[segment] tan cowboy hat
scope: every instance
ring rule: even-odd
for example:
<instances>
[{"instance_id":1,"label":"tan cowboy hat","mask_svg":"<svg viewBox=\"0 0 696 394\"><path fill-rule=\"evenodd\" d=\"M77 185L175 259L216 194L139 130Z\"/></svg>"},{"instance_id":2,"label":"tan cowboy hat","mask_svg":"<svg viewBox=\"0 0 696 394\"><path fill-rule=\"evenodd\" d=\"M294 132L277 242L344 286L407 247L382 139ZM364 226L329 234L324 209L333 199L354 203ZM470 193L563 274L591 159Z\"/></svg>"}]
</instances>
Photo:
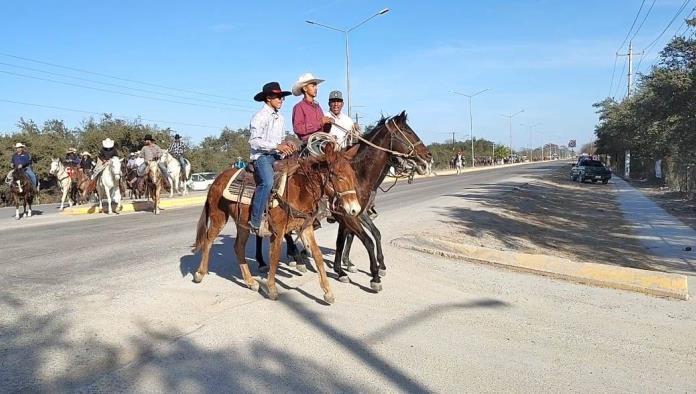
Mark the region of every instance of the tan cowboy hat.
<instances>
[{"instance_id":1,"label":"tan cowboy hat","mask_svg":"<svg viewBox=\"0 0 696 394\"><path fill-rule=\"evenodd\" d=\"M106 138L106 139L102 141L102 146L106 149L110 149L114 147L114 143L115 143L112 139L108 138Z\"/></svg>"},{"instance_id":2,"label":"tan cowboy hat","mask_svg":"<svg viewBox=\"0 0 696 394\"><path fill-rule=\"evenodd\" d=\"M292 90L293 95L298 96L302 95L302 88L306 85L310 83L314 83L319 84L325 80L316 78L310 73L303 73L293 85Z\"/></svg>"},{"instance_id":3,"label":"tan cowboy hat","mask_svg":"<svg viewBox=\"0 0 696 394\"><path fill-rule=\"evenodd\" d=\"M78 151L74 148L69 148L66 153L75 153Z\"/></svg>"},{"instance_id":4,"label":"tan cowboy hat","mask_svg":"<svg viewBox=\"0 0 696 394\"><path fill-rule=\"evenodd\" d=\"M19 142L17 142L14 147L15 149L18 148L22 147L26 147L23 143Z\"/></svg>"},{"instance_id":5,"label":"tan cowboy hat","mask_svg":"<svg viewBox=\"0 0 696 394\"><path fill-rule=\"evenodd\" d=\"M82 152L81 156L87 156L91 157L91 154L89 152L85 151L83 152Z\"/></svg>"}]
</instances>

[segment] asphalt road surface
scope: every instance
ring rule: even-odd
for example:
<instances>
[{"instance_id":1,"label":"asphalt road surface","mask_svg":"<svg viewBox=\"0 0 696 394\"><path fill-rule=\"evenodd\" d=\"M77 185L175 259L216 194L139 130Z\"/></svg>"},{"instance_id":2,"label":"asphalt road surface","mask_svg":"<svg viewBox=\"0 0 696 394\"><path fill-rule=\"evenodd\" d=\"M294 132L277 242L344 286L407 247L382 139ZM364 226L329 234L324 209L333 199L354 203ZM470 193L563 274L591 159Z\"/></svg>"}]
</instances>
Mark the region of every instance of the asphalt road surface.
<instances>
[{"instance_id":1,"label":"asphalt road surface","mask_svg":"<svg viewBox=\"0 0 696 394\"><path fill-rule=\"evenodd\" d=\"M399 231L418 231L418 219L434 215L448 195L526 174L551 172L560 162L505 168L453 176L418 179L413 185L401 184L377 198L380 214L377 223L383 231L388 272L381 294L370 292L365 254L357 244L352 258L363 270L352 275L350 285L330 280L337 300L333 306L324 305L315 273L301 274L285 266L279 273L280 301L273 302L243 287L233 253L234 229L229 224L212 249L211 272L200 285L192 283L191 275L200 260L189 252L201 207L163 211L159 217L146 213L84 219L51 220L39 226L0 229L0 385L3 391L278 392L340 392L585 391L690 391L696 389L696 327L693 303L671 301L615 290L595 288L443 259L394 248L386 244ZM326 225L317 236L327 258L332 259L336 226ZM252 273L256 273L251 242L246 250Z\"/></svg>"}]
</instances>

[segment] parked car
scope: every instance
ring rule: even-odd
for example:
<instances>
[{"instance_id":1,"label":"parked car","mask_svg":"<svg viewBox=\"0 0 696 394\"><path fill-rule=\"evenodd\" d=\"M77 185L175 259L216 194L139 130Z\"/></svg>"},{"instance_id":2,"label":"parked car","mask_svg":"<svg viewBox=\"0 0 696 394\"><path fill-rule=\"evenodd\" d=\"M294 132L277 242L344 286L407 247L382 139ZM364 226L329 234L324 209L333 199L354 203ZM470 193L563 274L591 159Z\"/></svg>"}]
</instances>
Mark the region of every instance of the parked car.
<instances>
[{"instance_id":1,"label":"parked car","mask_svg":"<svg viewBox=\"0 0 696 394\"><path fill-rule=\"evenodd\" d=\"M207 190L213 182L217 174L213 173L194 173L188 181L187 186L192 190L196 191Z\"/></svg>"},{"instance_id":2,"label":"parked car","mask_svg":"<svg viewBox=\"0 0 696 394\"><path fill-rule=\"evenodd\" d=\"M570 181L577 181L582 183L589 179L593 183L600 181L606 185L611 177L611 170L605 167L603 163L597 160L587 159L580 159L578 163L572 166L570 174Z\"/></svg>"}]
</instances>

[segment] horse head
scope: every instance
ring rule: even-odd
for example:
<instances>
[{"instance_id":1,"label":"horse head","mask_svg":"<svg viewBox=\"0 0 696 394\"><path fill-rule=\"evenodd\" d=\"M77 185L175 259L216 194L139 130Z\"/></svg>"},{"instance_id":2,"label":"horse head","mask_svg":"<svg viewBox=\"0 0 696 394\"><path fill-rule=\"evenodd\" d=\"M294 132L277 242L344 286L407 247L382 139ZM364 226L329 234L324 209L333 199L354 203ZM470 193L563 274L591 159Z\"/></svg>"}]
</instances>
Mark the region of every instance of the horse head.
<instances>
[{"instance_id":1,"label":"horse head","mask_svg":"<svg viewBox=\"0 0 696 394\"><path fill-rule=\"evenodd\" d=\"M60 159L53 159L52 157L51 162L50 168L49 170L49 174L52 175L57 176L57 175L60 170L61 164Z\"/></svg>"},{"instance_id":2,"label":"horse head","mask_svg":"<svg viewBox=\"0 0 696 394\"><path fill-rule=\"evenodd\" d=\"M324 188L324 192L330 197L332 197L339 201L341 206L346 213L352 216L356 216L362 211L355 188L358 183L351 161L357 153L359 148L357 145L345 151L336 151L331 141L324 146L324 154L309 160L314 160L313 168L325 177Z\"/></svg>"},{"instance_id":3,"label":"horse head","mask_svg":"<svg viewBox=\"0 0 696 394\"><path fill-rule=\"evenodd\" d=\"M26 173L26 168L21 166L13 166L13 170L11 174L11 188L16 190L19 193L23 193L29 189L30 184L30 180Z\"/></svg>"},{"instance_id":4,"label":"horse head","mask_svg":"<svg viewBox=\"0 0 696 394\"><path fill-rule=\"evenodd\" d=\"M109 161L109 165L112 176L114 180L119 181L122 175L122 162L123 160L118 157L112 157Z\"/></svg>"},{"instance_id":5,"label":"horse head","mask_svg":"<svg viewBox=\"0 0 696 394\"><path fill-rule=\"evenodd\" d=\"M416 133L408 124L406 111L402 111L399 115L384 120L379 123L386 128L391 136L391 141L390 143L391 149L403 154L405 154L400 158L405 161L404 167L413 168L422 176L426 173L428 164L432 155Z\"/></svg>"}]
</instances>

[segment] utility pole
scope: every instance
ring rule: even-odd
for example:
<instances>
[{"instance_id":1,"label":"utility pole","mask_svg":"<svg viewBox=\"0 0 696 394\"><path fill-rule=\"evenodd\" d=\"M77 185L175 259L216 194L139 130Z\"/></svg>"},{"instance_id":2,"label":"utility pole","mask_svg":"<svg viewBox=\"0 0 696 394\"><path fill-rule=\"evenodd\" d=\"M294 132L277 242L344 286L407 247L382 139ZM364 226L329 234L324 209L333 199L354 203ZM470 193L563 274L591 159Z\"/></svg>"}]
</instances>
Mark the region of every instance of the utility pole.
<instances>
[{"instance_id":1,"label":"utility pole","mask_svg":"<svg viewBox=\"0 0 696 394\"><path fill-rule=\"evenodd\" d=\"M635 55L642 56L645 52L635 53L633 52L632 41L629 41L628 52L623 54L617 52L616 56L627 56L628 67L627 80L627 93L626 97L629 98L632 92L633 82L632 83L633 75L633 58Z\"/></svg>"},{"instance_id":2,"label":"utility pole","mask_svg":"<svg viewBox=\"0 0 696 394\"><path fill-rule=\"evenodd\" d=\"M627 91L626 98L629 99L632 91L633 65L633 57L634 55L632 45L632 41L629 42L628 52L624 54L620 54L617 52L616 56L627 56L628 67L627 82ZM630 150L627 149L625 152L625 162L624 175L627 179L630 178ZM642 56L645 52L641 52L636 55Z\"/></svg>"},{"instance_id":3,"label":"utility pole","mask_svg":"<svg viewBox=\"0 0 696 394\"><path fill-rule=\"evenodd\" d=\"M513 152L512 143L512 119L513 117L522 113L526 110L522 109L516 113L506 114L501 114L501 116L507 117L509 121L509 138L510 158L512 159Z\"/></svg>"}]
</instances>

